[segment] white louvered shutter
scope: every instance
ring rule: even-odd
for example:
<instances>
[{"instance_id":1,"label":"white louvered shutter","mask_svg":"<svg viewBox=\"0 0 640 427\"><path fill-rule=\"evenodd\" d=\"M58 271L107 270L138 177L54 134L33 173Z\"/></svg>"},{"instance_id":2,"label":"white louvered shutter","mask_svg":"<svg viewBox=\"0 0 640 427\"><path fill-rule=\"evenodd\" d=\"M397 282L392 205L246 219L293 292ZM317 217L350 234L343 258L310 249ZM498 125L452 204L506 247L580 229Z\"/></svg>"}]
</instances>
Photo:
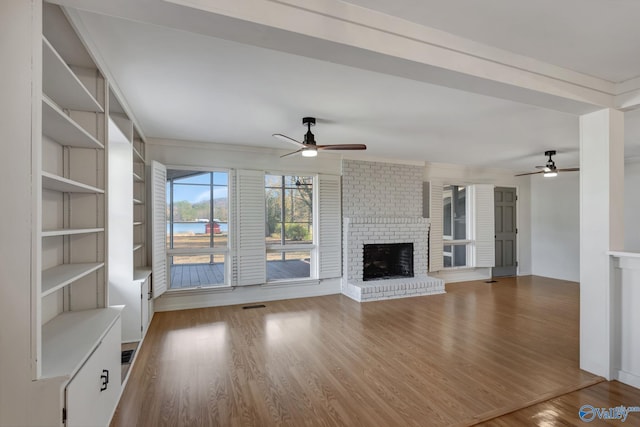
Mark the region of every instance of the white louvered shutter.
<instances>
[{"instance_id":1,"label":"white louvered shutter","mask_svg":"<svg viewBox=\"0 0 640 427\"><path fill-rule=\"evenodd\" d=\"M341 277L341 271L342 250L341 241L341 185L339 176L329 175L319 175L317 188L318 200L317 214L318 248L319 265L318 276L320 279Z\"/></svg>"},{"instance_id":2,"label":"white louvered shutter","mask_svg":"<svg viewBox=\"0 0 640 427\"><path fill-rule=\"evenodd\" d=\"M443 187L442 182L430 181L430 207L429 260L429 272L435 272L443 269Z\"/></svg>"},{"instance_id":3,"label":"white louvered shutter","mask_svg":"<svg viewBox=\"0 0 640 427\"><path fill-rule=\"evenodd\" d=\"M475 252L474 267L495 267L495 233L494 210L494 185L486 184L476 184L472 186L474 195L474 228Z\"/></svg>"},{"instance_id":4,"label":"white louvered shutter","mask_svg":"<svg viewBox=\"0 0 640 427\"><path fill-rule=\"evenodd\" d=\"M151 230L152 246L151 257L153 288L153 297L156 298L163 294L167 289L167 267L166 244L167 225L166 222L166 169L163 164L153 161L150 168L151 188Z\"/></svg>"},{"instance_id":5,"label":"white louvered shutter","mask_svg":"<svg viewBox=\"0 0 640 427\"><path fill-rule=\"evenodd\" d=\"M265 176L263 171L237 170L236 184L237 200L237 240L236 285L240 286L262 284L266 282L266 254L265 231Z\"/></svg>"}]
</instances>

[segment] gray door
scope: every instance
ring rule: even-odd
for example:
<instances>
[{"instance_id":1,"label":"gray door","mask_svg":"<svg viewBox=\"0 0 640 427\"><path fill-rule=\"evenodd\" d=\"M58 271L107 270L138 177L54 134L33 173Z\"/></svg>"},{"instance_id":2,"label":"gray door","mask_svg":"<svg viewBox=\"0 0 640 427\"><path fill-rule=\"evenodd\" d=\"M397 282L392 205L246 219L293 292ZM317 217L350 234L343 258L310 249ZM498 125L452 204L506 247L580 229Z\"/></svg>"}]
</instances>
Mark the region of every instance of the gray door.
<instances>
[{"instance_id":1,"label":"gray door","mask_svg":"<svg viewBox=\"0 0 640 427\"><path fill-rule=\"evenodd\" d=\"M512 276L516 275L517 268L516 243L517 230L516 225L516 188L496 187L494 195L495 211L495 266L492 271L493 277Z\"/></svg>"}]
</instances>

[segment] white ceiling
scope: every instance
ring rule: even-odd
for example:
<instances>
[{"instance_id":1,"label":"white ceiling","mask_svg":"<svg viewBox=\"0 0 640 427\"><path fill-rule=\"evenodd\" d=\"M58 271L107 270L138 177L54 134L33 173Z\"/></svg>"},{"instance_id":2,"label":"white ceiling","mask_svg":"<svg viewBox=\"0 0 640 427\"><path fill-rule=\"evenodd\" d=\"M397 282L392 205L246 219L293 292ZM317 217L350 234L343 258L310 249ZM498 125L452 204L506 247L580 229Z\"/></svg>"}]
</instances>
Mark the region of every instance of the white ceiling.
<instances>
[{"instance_id":1,"label":"white ceiling","mask_svg":"<svg viewBox=\"0 0 640 427\"><path fill-rule=\"evenodd\" d=\"M556 148L558 167L578 166L578 117L573 115L374 72L180 30L84 12L78 12L87 34L95 44L147 137L153 137L279 148L286 152L290 147L270 136L277 131L301 140L304 130L299 120L304 116L316 116L319 123L313 130L319 143L366 143L368 157L450 163L525 171L544 162L543 151ZM626 113L627 152L640 155L640 113ZM418 9L423 2L406 0L393 2L366 2L380 9L398 4L397 16ZM449 2L430 1L434 14L451 14L455 7L470 6L475 2L456 1ZM496 37L500 30L509 31L513 26L493 23L494 30L478 31L478 37ZM513 45L523 51L536 46L523 36L521 45ZM466 12L456 17L462 21L470 19L473 13ZM623 72L631 76L633 67L640 71L640 62ZM412 15L416 20L429 19L425 13ZM516 19L522 13L510 7L512 18ZM494 14L494 19L503 19L506 11ZM598 75L601 71L592 68L588 74ZM493 0L497 7L504 2Z\"/></svg>"},{"instance_id":2,"label":"white ceiling","mask_svg":"<svg viewBox=\"0 0 640 427\"><path fill-rule=\"evenodd\" d=\"M614 82L619 82L640 76L640 30L637 23L640 18L640 0L486 0L344 0L344 1L473 40Z\"/></svg>"}]
</instances>

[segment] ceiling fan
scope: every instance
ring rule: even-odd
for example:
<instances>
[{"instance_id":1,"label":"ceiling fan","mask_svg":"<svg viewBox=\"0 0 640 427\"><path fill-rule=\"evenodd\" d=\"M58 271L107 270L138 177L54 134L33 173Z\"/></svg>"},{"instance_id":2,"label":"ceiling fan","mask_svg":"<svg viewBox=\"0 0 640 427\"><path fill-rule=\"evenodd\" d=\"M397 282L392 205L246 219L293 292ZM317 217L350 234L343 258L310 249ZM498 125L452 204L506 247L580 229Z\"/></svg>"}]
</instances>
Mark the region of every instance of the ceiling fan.
<instances>
[{"instance_id":1,"label":"ceiling fan","mask_svg":"<svg viewBox=\"0 0 640 427\"><path fill-rule=\"evenodd\" d=\"M272 136L295 145L299 149L295 151L281 156L284 157L301 152L302 156L307 157L316 157L318 150L365 150L367 147L363 144L344 144L322 145L317 145L313 134L310 130L311 126L315 126L316 120L314 117L304 117L302 120L303 125L307 126L307 130L302 143L283 134L275 133Z\"/></svg>"},{"instance_id":2,"label":"ceiling fan","mask_svg":"<svg viewBox=\"0 0 640 427\"><path fill-rule=\"evenodd\" d=\"M549 150L545 151L544 155L549 157L545 166L536 166L537 169L542 169L536 172L525 173L514 175L517 176L522 176L529 175L538 174L542 173L544 177L556 177L558 172L566 172L579 171L579 168L566 168L560 169L556 167L555 163L551 157L556 154L556 150Z\"/></svg>"}]
</instances>

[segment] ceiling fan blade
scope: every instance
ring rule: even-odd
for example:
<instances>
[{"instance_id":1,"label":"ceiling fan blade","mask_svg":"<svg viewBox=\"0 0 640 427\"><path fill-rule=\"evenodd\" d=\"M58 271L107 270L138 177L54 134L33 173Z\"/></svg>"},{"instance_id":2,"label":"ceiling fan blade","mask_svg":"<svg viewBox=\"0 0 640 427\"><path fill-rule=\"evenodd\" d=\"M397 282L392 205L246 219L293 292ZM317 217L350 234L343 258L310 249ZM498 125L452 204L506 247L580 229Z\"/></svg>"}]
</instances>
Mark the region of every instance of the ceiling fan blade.
<instances>
[{"instance_id":1,"label":"ceiling fan blade","mask_svg":"<svg viewBox=\"0 0 640 427\"><path fill-rule=\"evenodd\" d=\"M306 148L303 147L295 151L285 154L279 157L281 157L281 158L296 154L306 149Z\"/></svg>"},{"instance_id":2,"label":"ceiling fan blade","mask_svg":"<svg viewBox=\"0 0 640 427\"><path fill-rule=\"evenodd\" d=\"M366 150L367 148L365 144L334 144L332 145L318 145L315 147L319 150Z\"/></svg>"},{"instance_id":3,"label":"ceiling fan blade","mask_svg":"<svg viewBox=\"0 0 640 427\"><path fill-rule=\"evenodd\" d=\"M535 174L545 173L547 171L540 171L536 172L524 173L515 175L513 175L517 177L518 176L532 175Z\"/></svg>"},{"instance_id":4,"label":"ceiling fan blade","mask_svg":"<svg viewBox=\"0 0 640 427\"><path fill-rule=\"evenodd\" d=\"M577 171L581 170L580 169L576 167L574 168L561 168L557 169L557 171L568 172Z\"/></svg>"},{"instance_id":5,"label":"ceiling fan blade","mask_svg":"<svg viewBox=\"0 0 640 427\"><path fill-rule=\"evenodd\" d=\"M276 133L277 134L272 134L272 136L283 141L294 144L295 145L300 148L301 147L305 147L305 144L287 136L282 134Z\"/></svg>"}]
</instances>

